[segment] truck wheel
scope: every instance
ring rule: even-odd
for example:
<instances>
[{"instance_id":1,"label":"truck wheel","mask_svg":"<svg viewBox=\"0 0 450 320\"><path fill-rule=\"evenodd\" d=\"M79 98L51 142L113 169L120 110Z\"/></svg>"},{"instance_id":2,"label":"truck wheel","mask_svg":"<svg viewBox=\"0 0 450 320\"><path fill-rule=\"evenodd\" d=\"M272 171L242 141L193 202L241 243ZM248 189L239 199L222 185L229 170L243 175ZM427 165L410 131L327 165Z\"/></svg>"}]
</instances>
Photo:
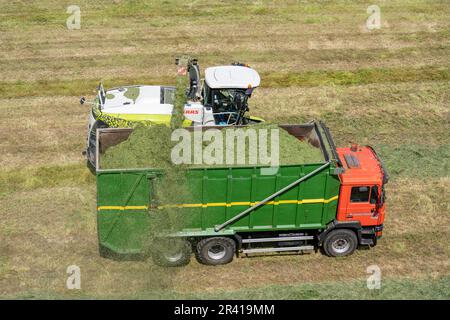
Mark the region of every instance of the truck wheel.
<instances>
[{"instance_id":1,"label":"truck wheel","mask_svg":"<svg viewBox=\"0 0 450 320\"><path fill-rule=\"evenodd\" d=\"M350 230L346 229L337 229L332 231L327 235L325 240L323 244L323 249L326 255L332 257L338 257L350 255L354 252L357 247L358 243L357 238L354 232Z\"/></svg>"},{"instance_id":2,"label":"truck wheel","mask_svg":"<svg viewBox=\"0 0 450 320\"><path fill-rule=\"evenodd\" d=\"M167 267L172 267L183 266L189 264L192 252L191 245L188 241L179 239L167 239L163 240L155 241L154 245L152 249L152 256L153 262L157 265Z\"/></svg>"},{"instance_id":3,"label":"truck wheel","mask_svg":"<svg viewBox=\"0 0 450 320\"><path fill-rule=\"evenodd\" d=\"M226 264L232 261L236 251L236 246L235 241L229 238L223 237L214 237L208 238L202 240L197 244L196 257L199 262L203 264L210 265L219 265Z\"/></svg>"}]
</instances>

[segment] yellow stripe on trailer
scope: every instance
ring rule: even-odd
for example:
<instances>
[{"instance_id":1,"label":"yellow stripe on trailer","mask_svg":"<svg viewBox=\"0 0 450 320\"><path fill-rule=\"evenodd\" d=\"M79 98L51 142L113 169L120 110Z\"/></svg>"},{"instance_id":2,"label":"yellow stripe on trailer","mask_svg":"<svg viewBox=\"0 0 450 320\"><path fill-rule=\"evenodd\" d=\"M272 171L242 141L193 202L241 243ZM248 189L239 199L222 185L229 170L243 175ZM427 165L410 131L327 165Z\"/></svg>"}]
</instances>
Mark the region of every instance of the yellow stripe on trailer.
<instances>
[{"instance_id":1,"label":"yellow stripe on trailer","mask_svg":"<svg viewBox=\"0 0 450 320\"><path fill-rule=\"evenodd\" d=\"M308 203L324 203L325 201L325 199L305 199L300 201L299 200L299 204Z\"/></svg>"},{"instance_id":2,"label":"yellow stripe on trailer","mask_svg":"<svg viewBox=\"0 0 450 320\"><path fill-rule=\"evenodd\" d=\"M100 206L96 208L98 211L107 210L118 210L122 211L123 210L147 210L148 208L148 206Z\"/></svg>"},{"instance_id":3,"label":"yellow stripe on trailer","mask_svg":"<svg viewBox=\"0 0 450 320\"><path fill-rule=\"evenodd\" d=\"M184 204L177 204L158 206L157 209L174 208L194 208L221 207L244 206L252 206L259 202L232 202L230 203L221 202L217 203L208 203L204 204L200 203ZM293 200L288 200L270 201L264 204L267 205L271 205L294 204L300 204L323 203L329 203L333 201L338 199L338 195L333 197L328 199L315 199ZM97 211L116 210L121 210L119 211L128 210L147 210L149 206L101 206L97 207Z\"/></svg>"},{"instance_id":4,"label":"yellow stripe on trailer","mask_svg":"<svg viewBox=\"0 0 450 320\"><path fill-rule=\"evenodd\" d=\"M335 196L327 200L324 200L324 203L329 203L330 202L338 199L338 195Z\"/></svg>"}]
</instances>

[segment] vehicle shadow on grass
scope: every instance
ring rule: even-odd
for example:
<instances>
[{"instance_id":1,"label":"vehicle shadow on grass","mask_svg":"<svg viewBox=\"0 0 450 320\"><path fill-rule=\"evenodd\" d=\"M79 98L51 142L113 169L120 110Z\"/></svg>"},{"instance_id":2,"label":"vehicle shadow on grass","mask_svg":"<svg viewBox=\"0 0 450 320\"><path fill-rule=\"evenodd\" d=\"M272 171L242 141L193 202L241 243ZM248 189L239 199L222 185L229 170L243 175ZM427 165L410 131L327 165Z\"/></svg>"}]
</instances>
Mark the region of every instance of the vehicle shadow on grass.
<instances>
[{"instance_id":1,"label":"vehicle shadow on grass","mask_svg":"<svg viewBox=\"0 0 450 320\"><path fill-rule=\"evenodd\" d=\"M119 262L124 261L141 261L141 262L145 261L151 257L148 253L134 254L120 254L113 251L108 248L103 246L99 246L99 253L101 257L107 259Z\"/></svg>"}]
</instances>

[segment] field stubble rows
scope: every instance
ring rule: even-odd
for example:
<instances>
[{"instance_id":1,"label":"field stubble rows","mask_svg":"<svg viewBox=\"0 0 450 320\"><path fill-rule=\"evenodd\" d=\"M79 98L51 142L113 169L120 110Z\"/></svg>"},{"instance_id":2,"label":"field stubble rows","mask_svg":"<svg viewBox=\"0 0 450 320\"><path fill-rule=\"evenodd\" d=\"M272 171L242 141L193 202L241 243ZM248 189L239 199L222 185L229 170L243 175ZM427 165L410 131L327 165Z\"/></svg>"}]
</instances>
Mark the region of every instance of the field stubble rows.
<instances>
[{"instance_id":1,"label":"field stubble rows","mask_svg":"<svg viewBox=\"0 0 450 320\"><path fill-rule=\"evenodd\" d=\"M450 248L449 165L450 152L449 65L449 5L444 1L427 2L413 1L381 1L385 24L381 30L370 32L364 29L366 3L361 1L321 5L314 2L300 6L292 2L277 7L267 0L259 6L247 5L241 16L236 16L232 4L221 2L214 8L199 0L195 16L184 4L154 1L146 4L118 1L114 4L80 2L80 8L86 8L82 30L68 32L64 27L65 9L56 1L44 1L29 7L1 1L0 38L0 127L9 129L0 131L0 202L2 222L0 226L0 295L12 297L151 297L161 290L171 295L230 296L220 291L239 292L240 297L269 297L272 291L282 292L278 297L323 297L336 288L351 291L344 285L356 279L358 287L365 282L367 265L376 264L382 268L384 278L406 282L406 291L419 292L424 286L420 279L439 285L448 280ZM130 83L172 83L174 56L186 52L197 55L203 66L239 60L251 63L262 74L263 86L256 91L250 103L252 113L271 121L290 123L304 122L314 118L324 120L331 129L339 146L353 142L375 145L391 170L392 179L388 186L388 210L385 235L377 248L359 252L347 259L330 259L318 254L240 259L227 266L209 269L194 262L186 268L169 271L159 269L146 262L118 262L98 257L95 215L95 184L82 159L88 109L77 104L79 94L91 96L97 80L104 79L107 87ZM83 273L83 290L74 293L65 289L66 269L69 264L79 264ZM292 289L290 285L301 285L306 282L316 285L330 281L332 289L315 292L311 287ZM446 286L434 296L449 298Z\"/></svg>"}]
</instances>

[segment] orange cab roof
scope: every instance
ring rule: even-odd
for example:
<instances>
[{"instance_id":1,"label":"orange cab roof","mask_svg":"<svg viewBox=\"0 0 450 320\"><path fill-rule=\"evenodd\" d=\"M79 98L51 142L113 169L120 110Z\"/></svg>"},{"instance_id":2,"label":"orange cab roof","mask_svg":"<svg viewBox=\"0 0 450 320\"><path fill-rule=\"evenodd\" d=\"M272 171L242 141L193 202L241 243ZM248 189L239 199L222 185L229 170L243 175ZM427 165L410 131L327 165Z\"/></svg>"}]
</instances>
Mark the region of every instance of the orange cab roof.
<instances>
[{"instance_id":1,"label":"orange cab roof","mask_svg":"<svg viewBox=\"0 0 450 320\"><path fill-rule=\"evenodd\" d=\"M336 149L345 171L339 175L342 184L361 185L365 185L382 184L383 178L383 171L376 155L371 147L365 146L357 146L350 148L338 148Z\"/></svg>"}]
</instances>

